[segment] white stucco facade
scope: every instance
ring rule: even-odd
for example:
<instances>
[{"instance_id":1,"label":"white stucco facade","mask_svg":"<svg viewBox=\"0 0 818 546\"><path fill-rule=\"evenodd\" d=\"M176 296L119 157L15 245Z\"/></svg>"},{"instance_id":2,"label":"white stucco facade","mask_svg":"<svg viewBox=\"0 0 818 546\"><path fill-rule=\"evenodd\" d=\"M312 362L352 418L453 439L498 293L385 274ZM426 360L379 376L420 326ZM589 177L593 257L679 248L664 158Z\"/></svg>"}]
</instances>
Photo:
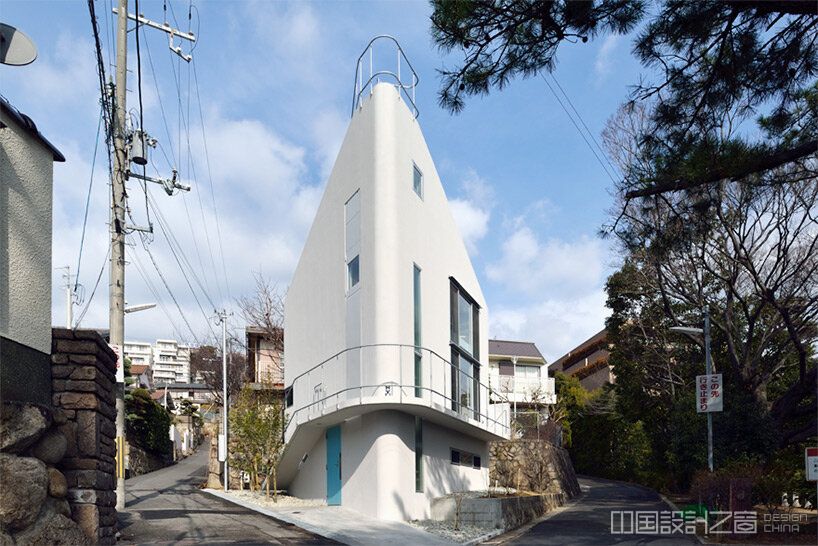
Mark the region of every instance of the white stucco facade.
<instances>
[{"instance_id":1,"label":"white stucco facade","mask_svg":"<svg viewBox=\"0 0 818 546\"><path fill-rule=\"evenodd\" d=\"M52 180L54 152L42 143L31 130L21 126L4 108L0 111L0 194L0 261L0 336L47 354L51 352L51 298Z\"/></svg>"},{"instance_id":2,"label":"white stucco facade","mask_svg":"<svg viewBox=\"0 0 818 546\"><path fill-rule=\"evenodd\" d=\"M428 517L431 498L466 489L485 489L488 484L488 441L508 436L507 406L489 403L488 392L478 374L488 372L487 307L417 120L392 84L378 84L355 110L290 286L285 303L286 356L285 385L290 391L287 412L290 422L285 434L288 443L279 472L281 483L297 496L322 499L329 495L327 429L340 426L340 469L340 504L382 519L400 520ZM452 322L458 319L470 335L459 338L468 351L458 348ZM450 363L456 356L471 376L457 371ZM467 313L454 320L460 295ZM455 452L462 462L454 465Z\"/></svg>"}]
</instances>

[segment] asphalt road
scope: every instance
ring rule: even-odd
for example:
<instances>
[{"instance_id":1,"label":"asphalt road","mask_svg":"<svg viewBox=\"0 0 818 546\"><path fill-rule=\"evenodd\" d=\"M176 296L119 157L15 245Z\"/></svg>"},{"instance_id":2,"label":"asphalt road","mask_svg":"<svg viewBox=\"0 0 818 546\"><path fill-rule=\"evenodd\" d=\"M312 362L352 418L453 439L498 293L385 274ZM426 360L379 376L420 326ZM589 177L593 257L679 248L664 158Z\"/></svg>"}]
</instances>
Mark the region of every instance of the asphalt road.
<instances>
[{"instance_id":1,"label":"asphalt road","mask_svg":"<svg viewBox=\"0 0 818 546\"><path fill-rule=\"evenodd\" d=\"M633 485L593 478L580 478L580 483L587 492L581 499L542 521L521 534L504 535L502 544L529 545L657 545L683 545L698 544L695 538L677 533L672 535L618 534L611 534L611 512L629 511L667 511L672 510L661 499L658 494L648 489ZM617 514L614 518L617 522L617 530L621 529Z\"/></svg>"},{"instance_id":2,"label":"asphalt road","mask_svg":"<svg viewBox=\"0 0 818 546\"><path fill-rule=\"evenodd\" d=\"M175 465L141 476L137 476L126 481L126 510L118 515L121 535L119 543L132 544L273 544L300 545L327 544L328 541L301 529L206 494L199 489L206 479L207 463L207 450L201 449L197 453Z\"/></svg>"}]
</instances>

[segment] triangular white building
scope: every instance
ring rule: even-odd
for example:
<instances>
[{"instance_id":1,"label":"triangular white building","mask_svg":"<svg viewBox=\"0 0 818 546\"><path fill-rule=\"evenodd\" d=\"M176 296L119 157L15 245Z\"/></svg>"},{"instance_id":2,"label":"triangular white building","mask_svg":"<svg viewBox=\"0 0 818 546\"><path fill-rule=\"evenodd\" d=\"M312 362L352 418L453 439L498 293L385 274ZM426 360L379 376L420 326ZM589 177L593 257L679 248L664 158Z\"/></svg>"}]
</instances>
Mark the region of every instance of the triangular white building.
<instances>
[{"instance_id":1,"label":"triangular white building","mask_svg":"<svg viewBox=\"0 0 818 546\"><path fill-rule=\"evenodd\" d=\"M488 441L509 437L507 405L490 404L486 381L488 371L487 306L411 104L415 76L410 85L357 83L353 115L290 286L285 304L287 415L290 421L284 436L288 443L279 470L279 483L295 496L326 500L382 519L403 520L429 518L431 499L456 491L488 488Z\"/></svg>"}]
</instances>

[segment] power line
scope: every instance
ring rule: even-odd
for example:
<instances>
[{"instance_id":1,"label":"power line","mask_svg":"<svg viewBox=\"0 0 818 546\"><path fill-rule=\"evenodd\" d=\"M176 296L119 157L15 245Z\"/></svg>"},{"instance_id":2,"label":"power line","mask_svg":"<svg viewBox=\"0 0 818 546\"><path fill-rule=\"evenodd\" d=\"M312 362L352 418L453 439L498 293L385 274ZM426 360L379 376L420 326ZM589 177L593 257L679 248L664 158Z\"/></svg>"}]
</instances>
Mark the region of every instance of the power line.
<instances>
[{"instance_id":1,"label":"power line","mask_svg":"<svg viewBox=\"0 0 818 546\"><path fill-rule=\"evenodd\" d=\"M159 277L168 293L175 305L180 315L187 326L197 344L199 343L198 338L195 333L171 289L160 269L153 255L145 241L143 239L142 244L143 248L148 255Z\"/></svg>"},{"instance_id":2,"label":"power line","mask_svg":"<svg viewBox=\"0 0 818 546\"><path fill-rule=\"evenodd\" d=\"M170 323L175 333L181 341L186 336L183 336L181 330L173 319L166 306L161 295L151 280L140 260L138 254L135 250L136 246L133 242L130 246L134 249L131 253L131 257L133 258L137 271L159 306L160 307Z\"/></svg>"},{"instance_id":3,"label":"power line","mask_svg":"<svg viewBox=\"0 0 818 546\"><path fill-rule=\"evenodd\" d=\"M570 98L554 75L551 73L551 77L563 95L590 137L596 145L602 156L615 174L621 178L621 174L615 166L610 160L604 149L600 144L593 133L588 127L580 113L576 108Z\"/></svg>"},{"instance_id":4,"label":"power line","mask_svg":"<svg viewBox=\"0 0 818 546\"><path fill-rule=\"evenodd\" d=\"M541 75L544 81L556 99L559 104L568 116L571 122L577 130L584 141L607 175L615 186L617 183L613 175L609 171L606 165L600 158L593 146L591 144L586 136L564 104L544 75Z\"/></svg>"},{"instance_id":5,"label":"power line","mask_svg":"<svg viewBox=\"0 0 818 546\"><path fill-rule=\"evenodd\" d=\"M96 291L99 285L101 278L109 259L110 253L110 246L104 260L98 276L88 300L85 306L76 321L74 328L77 328L83 319L89 308L93 300Z\"/></svg>"},{"instance_id":6,"label":"power line","mask_svg":"<svg viewBox=\"0 0 818 546\"><path fill-rule=\"evenodd\" d=\"M100 132L101 127L104 115L102 111L100 113L95 140L95 144L92 161L89 185L86 199L84 215L82 227L81 237L76 274L74 289L76 293L79 283L79 277L82 258L87 221L94 178L95 168Z\"/></svg>"},{"instance_id":7,"label":"power line","mask_svg":"<svg viewBox=\"0 0 818 546\"><path fill-rule=\"evenodd\" d=\"M192 64L200 122L203 142L210 189L216 222L218 239L225 285L225 289L229 299L229 286L223 249L223 245L218 210L216 204L212 173L209 157L205 127L200 96L197 72L195 59L193 59Z\"/></svg>"},{"instance_id":8,"label":"power line","mask_svg":"<svg viewBox=\"0 0 818 546\"><path fill-rule=\"evenodd\" d=\"M212 332L212 327L210 323L209 316L204 310L198 297L193 287L182 263L173 245L172 239L178 245L172 232L168 233L163 216L152 199L149 195L149 202L155 213L161 230L171 250L171 252L203 316ZM179 247L179 252L183 257L188 266L191 270L192 275L208 300L215 310L215 306L209 296L204 290L201 284L190 265L180 246Z\"/></svg>"}]
</instances>

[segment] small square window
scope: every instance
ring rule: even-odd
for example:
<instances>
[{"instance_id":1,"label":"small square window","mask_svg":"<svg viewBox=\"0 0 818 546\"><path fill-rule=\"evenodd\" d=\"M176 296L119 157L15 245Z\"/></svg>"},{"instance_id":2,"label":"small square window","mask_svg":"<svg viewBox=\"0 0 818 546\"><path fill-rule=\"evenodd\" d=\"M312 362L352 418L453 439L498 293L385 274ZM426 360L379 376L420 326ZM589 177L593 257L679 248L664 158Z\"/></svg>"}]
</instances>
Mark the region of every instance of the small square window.
<instances>
[{"instance_id":1,"label":"small square window","mask_svg":"<svg viewBox=\"0 0 818 546\"><path fill-rule=\"evenodd\" d=\"M349 261L347 265L348 279L348 288L351 289L358 285L360 279L359 262L359 256L355 256L352 260Z\"/></svg>"},{"instance_id":2,"label":"small square window","mask_svg":"<svg viewBox=\"0 0 818 546\"><path fill-rule=\"evenodd\" d=\"M460 451L456 450L451 450L451 463L454 464L459 465L460 463Z\"/></svg>"},{"instance_id":3,"label":"small square window","mask_svg":"<svg viewBox=\"0 0 818 546\"><path fill-rule=\"evenodd\" d=\"M416 165L413 165L413 187L414 191L419 197L423 198L423 176L421 172Z\"/></svg>"}]
</instances>

